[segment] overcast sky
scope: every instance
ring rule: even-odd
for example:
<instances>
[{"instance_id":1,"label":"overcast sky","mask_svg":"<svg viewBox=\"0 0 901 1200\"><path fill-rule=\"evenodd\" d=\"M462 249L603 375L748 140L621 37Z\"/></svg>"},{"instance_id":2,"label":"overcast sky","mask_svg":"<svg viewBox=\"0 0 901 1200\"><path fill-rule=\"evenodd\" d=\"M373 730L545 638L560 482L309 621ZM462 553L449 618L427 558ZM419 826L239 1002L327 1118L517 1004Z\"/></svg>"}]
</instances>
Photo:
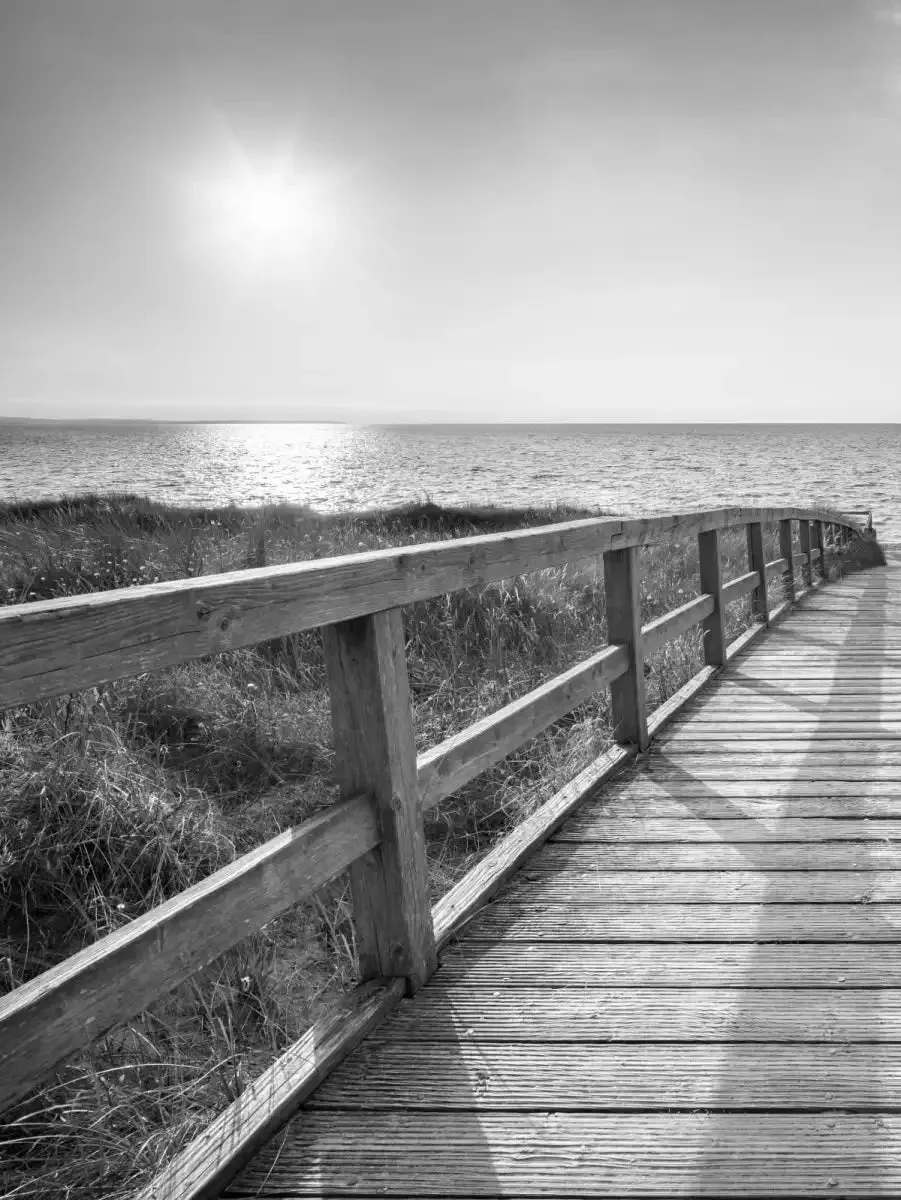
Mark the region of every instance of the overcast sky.
<instances>
[{"instance_id":1,"label":"overcast sky","mask_svg":"<svg viewBox=\"0 0 901 1200\"><path fill-rule=\"evenodd\" d=\"M0 415L389 420L895 420L901 385L901 1L811 0L0 0Z\"/></svg>"}]
</instances>

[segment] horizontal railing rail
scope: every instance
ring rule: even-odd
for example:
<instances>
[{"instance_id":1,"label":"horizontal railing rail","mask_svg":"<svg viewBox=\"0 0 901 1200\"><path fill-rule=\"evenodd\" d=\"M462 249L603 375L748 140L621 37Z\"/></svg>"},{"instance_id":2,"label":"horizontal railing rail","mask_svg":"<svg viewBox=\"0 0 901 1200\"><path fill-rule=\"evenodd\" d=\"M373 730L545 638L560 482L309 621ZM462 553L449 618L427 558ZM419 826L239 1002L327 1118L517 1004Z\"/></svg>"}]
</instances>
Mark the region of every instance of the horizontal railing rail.
<instances>
[{"instance_id":1,"label":"horizontal railing rail","mask_svg":"<svg viewBox=\"0 0 901 1200\"><path fill-rule=\"evenodd\" d=\"M283 911L349 870L362 979L399 978L415 991L435 969L436 951L426 867L423 813L609 686L617 743L644 750L649 738L643 660L680 636L701 625L706 671L726 663L725 606L748 595L758 619L768 621L767 580L782 575L786 603L793 599L796 567L811 587L815 562L825 578L825 553L861 531L845 514L789 508L719 510L637 520L591 520L87 595L0 608L0 710L322 626L341 802L254 850L177 896L0 998L0 1108L22 1097L64 1060L119 1023L126 1021ZM415 752L401 609L413 601L602 555L609 646L421 754ZM637 554L642 546L697 535L701 594L643 626L640 620ZM728 582L721 580L720 530L746 525L749 571ZM762 527L778 521L780 557L766 563ZM801 552L794 551L792 525L797 522Z\"/></svg>"},{"instance_id":2,"label":"horizontal railing rail","mask_svg":"<svg viewBox=\"0 0 901 1200\"><path fill-rule=\"evenodd\" d=\"M476 536L434 543L158 583L0 608L0 709L80 690L274 638L337 623L455 591L602 554L752 523L770 523L784 520L842 522L842 516L813 510L737 508L636 520L587 519L510 533Z\"/></svg>"}]
</instances>

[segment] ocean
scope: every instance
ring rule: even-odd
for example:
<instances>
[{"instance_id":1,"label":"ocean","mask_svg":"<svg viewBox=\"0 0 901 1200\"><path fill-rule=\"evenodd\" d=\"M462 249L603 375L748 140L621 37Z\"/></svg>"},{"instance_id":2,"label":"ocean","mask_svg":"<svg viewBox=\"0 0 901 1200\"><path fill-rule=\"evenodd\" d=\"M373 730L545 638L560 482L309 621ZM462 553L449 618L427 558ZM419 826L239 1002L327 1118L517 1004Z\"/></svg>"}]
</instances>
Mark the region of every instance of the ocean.
<instances>
[{"instance_id":1,"label":"ocean","mask_svg":"<svg viewBox=\"0 0 901 1200\"><path fill-rule=\"evenodd\" d=\"M287 501L325 512L397 505L415 499L454 504L544 505L557 502L596 507L608 512L633 515L735 505L814 504L872 510L879 537L887 544L901 544L901 425L461 425L357 426L314 424L121 424L0 422L0 500L32 500L86 492L127 491L178 504L256 504Z\"/></svg>"}]
</instances>

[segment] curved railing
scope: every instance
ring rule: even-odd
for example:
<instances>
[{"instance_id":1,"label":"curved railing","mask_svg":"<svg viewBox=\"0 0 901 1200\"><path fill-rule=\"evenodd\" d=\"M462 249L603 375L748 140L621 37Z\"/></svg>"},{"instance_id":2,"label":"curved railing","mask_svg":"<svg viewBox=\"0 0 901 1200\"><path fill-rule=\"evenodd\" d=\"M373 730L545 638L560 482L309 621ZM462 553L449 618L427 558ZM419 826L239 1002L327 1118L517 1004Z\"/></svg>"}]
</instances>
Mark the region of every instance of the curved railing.
<instances>
[{"instance_id":1,"label":"curved railing","mask_svg":"<svg viewBox=\"0 0 901 1200\"><path fill-rule=\"evenodd\" d=\"M399 981L362 991L328 1024L331 1050L325 1053L321 1034L289 1051L295 1074L287 1091L270 1076L242 1096L227 1150L208 1139L223 1135L221 1123L169 1171L163 1196L210 1195L254 1139L262 1137L337 1054L345 1052L401 993L421 987L436 966L436 948L498 882L502 867L480 867L432 912L428 889L423 813L606 686L610 686L617 743L641 751L649 744L643 658L701 623L708 670L726 662L725 604L749 594L761 621L768 622L767 579L780 574L790 604L798 564L806 585L825 575L825 546L839 546L861 531L848 514L792 508L720 510L633 520L583 520L526 530L231 573L0 608L0 710L316 627L323 628L341 802L265 844L0 999L0 1108L20 1098L73 1052L134 1015L290 906L309 897L343 871L350 871L361 979ZM609 645L602 651L416 757L401 615L406 603L603 554ZM637 553L643 545L698 535L701 595L643 627L640 618ZM746 525L749 571L726 583L721 578L719 531ZM780 558L765 562L763 525L778 522ZM522 859L528 831L518 850L505 852L503 871ZM792 523L798 523L801 554L793 554Z\"/></svg>"}]
</instances>

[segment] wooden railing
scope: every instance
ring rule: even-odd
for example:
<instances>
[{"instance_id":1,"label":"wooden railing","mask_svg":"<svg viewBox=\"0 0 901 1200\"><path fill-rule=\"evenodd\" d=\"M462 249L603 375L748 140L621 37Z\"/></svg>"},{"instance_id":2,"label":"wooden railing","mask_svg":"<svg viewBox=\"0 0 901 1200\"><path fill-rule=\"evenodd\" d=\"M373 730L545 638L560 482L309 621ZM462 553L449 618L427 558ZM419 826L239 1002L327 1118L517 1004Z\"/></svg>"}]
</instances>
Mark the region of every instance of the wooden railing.
<instances>
[{"instance_id":1,"label":"wooden railing","mask_svg":"<svg viewBox=\"0 0 901 1200\"><path fill-rule=\"evenodd\" d=\"M436 939L428 886L423 813L606 686L610 686L617 742L643 750L648 743L644 658L700 623L707 667L726 662L725 605L748 594L761 621L769 621L766 580L781 574L787 601L794 599L794 571L798 564L809 587L815 566L825 575L825 546L839 548L859 529L845 514L789 508L721 510L640 520L583 520L524 531L468 538L0 608L0 709L21 705L273 638L322 626L341 801L299 827L289 830L0 999L0 1108L20 1098L73 1052L134 1015L293 904L304 900L349 869L362 979L398 979L410 993L421 987L436 967ZM401 614L403 604L603 554L609 646L416 758ZM638 588L638 548L697 535L702 595L642 627ZM720 531L746 525L749 571L725 584L721 578ZM779 522L780 558L765 562L763 525ZM793 551L792 522L799 525L801 553Z\"/></svg>"}]
</instances>

